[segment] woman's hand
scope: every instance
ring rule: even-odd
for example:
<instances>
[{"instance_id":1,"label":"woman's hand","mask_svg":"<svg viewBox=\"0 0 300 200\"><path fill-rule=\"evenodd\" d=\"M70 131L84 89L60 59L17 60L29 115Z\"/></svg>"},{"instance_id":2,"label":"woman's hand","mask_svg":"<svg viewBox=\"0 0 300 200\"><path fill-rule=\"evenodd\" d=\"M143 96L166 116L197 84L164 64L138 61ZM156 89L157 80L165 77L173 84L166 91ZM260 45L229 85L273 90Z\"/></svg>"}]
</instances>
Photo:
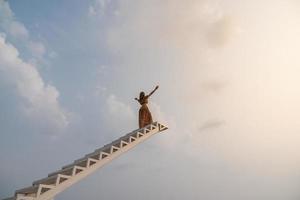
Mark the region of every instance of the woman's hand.
<instances>
[{"instance_id":1,"label":"woman's hand","mask_svg":"<svg viewBox=\"0 0 300 200\"><path fill-rule=\"evenodd\" d=\"M153 91L148 95L147 96L149 97L159 88L158 84Z\"/></svg>"}]
</instances>

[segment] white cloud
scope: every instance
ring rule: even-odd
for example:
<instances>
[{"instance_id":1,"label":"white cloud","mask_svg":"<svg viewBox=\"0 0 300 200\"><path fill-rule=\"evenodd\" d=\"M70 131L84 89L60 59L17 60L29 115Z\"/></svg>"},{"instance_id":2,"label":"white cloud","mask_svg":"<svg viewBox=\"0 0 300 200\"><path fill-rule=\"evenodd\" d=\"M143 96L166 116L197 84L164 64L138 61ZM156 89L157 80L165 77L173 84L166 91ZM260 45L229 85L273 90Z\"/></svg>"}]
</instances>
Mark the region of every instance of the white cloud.
<instances>
[{"instance_id":1,"label":"white cloud","mask_svg":"<svg viewBox=\"0 0 300 200\"><path fill-rule=\"evenodd\" d=\"M8 32L14 37L23 39L27 39L29 38L29 34L28 31L24 25L19 22L15 21L11 21L10 25L9 23Z\"/></svg>"},{"instance_id":2,"label":"white cloud","mask_svg":"<svg viewBox=\"0 0 300 200\"><path fill-rule=\"evenodd\" d=\"M21 101L23 114L30 120L39 131L46 133L50 133L54 136L57 132L61 132L68 125L70 116L60 105L58 101L59 93L55 87L45 83L37 70L36 65L37 61L44 58L43 57L47 51L43 43L31 39L30 34L25 25L16 19L13 12L10 7L8 1L0 1L0 28L6 33L1 33L0 40L0 65L1 75L3 78L2 83L5 83L9 85L15 90L18 97ZM17 48L19 44L26 47L31 55L28 63L21 59ZM15 42L14 45L6 40L9 38Z\"/></svg>"},{"instance_id":3,"label":"white cloud","mask_svg":"<svg viewBox=\"0 0 300 200\"><path fill-rule=\"evenodd\" d=\"M44 130L52 134L56 134L56 131L60 132L62 130L68 125L68 114L60 105L58 101L59 93L55 87L49 84L45 84L36 67L31 64L25 62L19 58L19 53L17 49L13 46L5 41L4 37L0 35L0 68L1 74L5 79L6 84L10 85L16 92L19 97L21 97L23 103L22 106L25 115L29 117L38 126Z\"/></svg>"},{"instance_id":4,"label":"white cloud","mask_svg":"<svg viewBox=\"0 0 300 200\"><path fill-rule=\"evenodd\" d=\"M9 34L17 38L24 39L28 39L29 35L28 31L24 25L16 20L14 16L14 14L10 8L9 3L6 1L2 1L4 0L0 1L0 27L8 33L6 34Z\"/></svg>"},{"instance_id":5,"label":"white cloud","mask_svg":"<svg viewBox=\"0 0 300 200\"><path fill-rule=\"evenodd\" d=\"M220 156L229 161L232 167L241 168L255 172L271 173L270 163L276 163L272 170L273 174L294 172L300 165L299 159L291 159L297 155L295 150L299 143L299 136L294 134L299 129L298 116L299 104L294 102L299 101L299 80L297 76L299 72L299 60L297 56L299 49L299 25L299 14L293 5L285 1L278 1L271 3L267 1L246 1L242 3L228 1L228 4L221 1L193 0L182 1L178 0L168 1L122 0L119 8L120 14L116 21L107 32L107 43L116 60L121 60L118 64L119 76L113 78L125 84L118 86L127 90L128 86L146 88L153 82L157 82L166 89L161 94L160 103L167 114L175 117L177 128L174 134L178 139L178 145L186 144L187 150L196 154L206 148L218 152ZM200 130L210 134L199 134L199 128L210 119L219 119L226 122L226 126L220 126L221 122L209 125L219 128Z\"/></svg>"},{"instance_id":6,"label":"white cloud","mask_svg":"<svg viewBox=\"0 0 300 200\"><path fill-rule=\"evenodd\" d=\"M58 57L58 56L57 52L53 51L52 50L49 54L49 58L54 59Z\"/></svg>"},{"instance_id":7,"label":"white cloud","mask_svg":"<svg viewBox=\"0 0 300 200\"><path fill-rule=\"evenodd\" d=\"M132 120L135 118L135 115L133 111L129 106L117 99L115 95L109 95L106 100L107 108L108 108L108 112L107 114L111 116L109 117L113 117L113 121L119 122L126 121L124 122Z\"/></svg>"},{"instance_id":8,"label":"white cloud","mask_svg":"<svg viewBox=\"0 0 300 200\"><path fill-rule=\"evenodd\" d=\"M104 15L107 9L109 4L110 4L111 0L94 0L92 4L89 7L88 11L88 15L91 17L96 16L100 16Z\"/></svg>"},{"instance_id":9,"label":"white cloud","mask_svg":"<svg viewBox=\"0 0 300 200\"><path fill-rule=\"evenodd\" d=\"M95 16L97 14L95 10L94 6L91 6L90 4L88 12L89 16Z\"/></svg>"},{"instance_id":10,"label":"white cloud","mask_svg":"<svg viewBox=\"0 0 300 200\"><path fill-rule=\"evenodd\" d=\"M6 34L20 41L25 44L25 45L34 57L41 59L46 52L46 48L43 43L35 41L30 38L30 35L28 30L23 23L22 23L15 19L14 13L12 11L10 7L8 2L4 0L0 1L0 27L4 30Z\"/></svg>"},{"instance_id":11,"label":"white cloud","mask_svg":"<svg viewBox=\"0 0 300 200\"><path fill-rule=\"evenodd\" d=\"M104 99L104 105L102 106L98 106L102 108L101 113L102 123L106 125L105 127L109 130L115 132L113 133L122 134L125 130L129 131L133 129L136 129L138 123L137 118L135 113L130 106L123 102L113 94L106 94L106 92L105 92L101 94ZM112 139L114 139L113 136Z\"/></svg>"},{"instance_id":12,"label":"white cloud","mask_svg":"<svg viewBox=\"0 0 300 200\"><path fill-rule=\"evenodd\" d=\"M153 121L156 121L171 127L174 129L176 129L176 124L175 120L172 116L168 116L163 110L159 104L150 100L149 107L151 114L152 112Z\"/></svg>"},{"instance_id":13,"label":"white cloud","mask_svg":"<svg viewBox=\"0 0 300 200\"><path fill-rule=\"evenodd\" d=\"M218 47L226 45L227 43L238 29L237 24L234 23L234 19L228 14L223 12L222 8L217 1L198 0L187 0L183 5L181 1L134 1L120 1L120 6L118 9L120 13L119 18L118 25L108 33L108 42L112 49L125 48L129 48L134 47L138 49L146 46L154 48L155 45L168 46L185 51L189 48L192 53L197 49L202 51L209 47ZM136 42L141 40L144 42Z\"/></svg>"},{"instance_id":14,"label":"white cloud","mask_svg":"<svg viewBox=\"0 0 300 200\"><path fill-rule=\"evenodd\" d=\"M44 45L42 43L38 42L34 42L30 41L29 43L28 41L28 47L33 54L34 55L39 58L41 58L45 55L46 51L46 49ZM51 57L53 55L52 52L49 56Z\"/></svg>"}]
</instances>

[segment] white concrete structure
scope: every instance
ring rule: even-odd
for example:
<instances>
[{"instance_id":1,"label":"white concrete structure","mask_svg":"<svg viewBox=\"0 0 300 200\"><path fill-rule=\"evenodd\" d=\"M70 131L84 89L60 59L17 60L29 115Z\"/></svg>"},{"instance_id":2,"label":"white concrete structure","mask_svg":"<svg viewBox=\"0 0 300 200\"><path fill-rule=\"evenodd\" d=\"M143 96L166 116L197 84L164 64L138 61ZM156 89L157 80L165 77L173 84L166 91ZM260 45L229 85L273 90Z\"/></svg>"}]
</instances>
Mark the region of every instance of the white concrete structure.
<instances>
[{"instance_id":1,"label":"white concrete structure","mask_svg":"<svg viewBox=\"0 0 300 200\"><path fill-rule=\"evenodd\" d=\"M139 144L158 132L165 131L167 127L157 122L155 122L141 129L136 130L116 140L111 143L106 145L101 148L97 149L93 152L84 156L83 158L76 160L71 164L67 165L63 167L59 170L49 174L48 177L38 180L33 182L32 186L15 191L15 196L10 198L4 199L2 200L52 200L58 194L77 182L91 174L104 165L110 162L115 158Z\"/></svg>"}]
</instances>

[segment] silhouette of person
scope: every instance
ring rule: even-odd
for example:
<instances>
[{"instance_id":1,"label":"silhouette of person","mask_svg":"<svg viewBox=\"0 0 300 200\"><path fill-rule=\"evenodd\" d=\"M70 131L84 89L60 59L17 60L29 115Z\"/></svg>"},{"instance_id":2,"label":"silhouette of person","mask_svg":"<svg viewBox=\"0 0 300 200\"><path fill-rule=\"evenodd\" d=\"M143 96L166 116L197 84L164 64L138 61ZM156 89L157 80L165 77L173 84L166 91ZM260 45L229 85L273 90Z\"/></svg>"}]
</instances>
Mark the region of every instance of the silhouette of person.
<instances>
[{"instance_id":1,"label":"silhouette of person","mask_svg":"<svg viewBox=\"0 0 300 200\"><path fill-rule=\"evenodd\" d=\"M140 92L139 100L138 98L134 98L140 103L141 106L139 110L139 128L142 128L152 123L153 123L153 121L151 113L147 105L148 101L148 99L159 87L160 86L156 86L154 90L147 95L143 92L144 91Z\"/></svg>"}]
</instances>

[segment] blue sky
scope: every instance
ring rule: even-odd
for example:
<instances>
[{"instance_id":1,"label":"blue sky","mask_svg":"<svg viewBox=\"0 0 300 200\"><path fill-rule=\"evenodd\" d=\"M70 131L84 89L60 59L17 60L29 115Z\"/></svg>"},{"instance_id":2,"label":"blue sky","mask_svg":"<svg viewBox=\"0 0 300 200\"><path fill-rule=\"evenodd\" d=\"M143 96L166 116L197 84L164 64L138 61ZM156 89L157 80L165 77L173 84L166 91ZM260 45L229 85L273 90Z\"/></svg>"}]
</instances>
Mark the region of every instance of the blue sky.
<instances>
[{"instance_id":1,"label":"blue sky","mask_svg":"<svg viewBox=\"0 0 300 200\"><path fill-rule=\"evenodd\" d=\"M168 0L164 1L154 0L91 0L87 1L67 0L37 1L0 0L0 124L1 128L0 153L0 198L11 196L15 190L29 185L34 181L136 128L138 123L137 114L139 105L133 100L142 89L149 93L157 84L161 86L148 105L155 119L171 127L166 133L158 135L105 167L86 179L59 195L56 199L158 199L253 200L294 200L299 199L300 162L299 153L300 82L298 77L300 62L298 54L300 50L300 3L294 0L255 0L239 2L232 0L221 1L215 0Z\"/></svg>"}]
</instances>

